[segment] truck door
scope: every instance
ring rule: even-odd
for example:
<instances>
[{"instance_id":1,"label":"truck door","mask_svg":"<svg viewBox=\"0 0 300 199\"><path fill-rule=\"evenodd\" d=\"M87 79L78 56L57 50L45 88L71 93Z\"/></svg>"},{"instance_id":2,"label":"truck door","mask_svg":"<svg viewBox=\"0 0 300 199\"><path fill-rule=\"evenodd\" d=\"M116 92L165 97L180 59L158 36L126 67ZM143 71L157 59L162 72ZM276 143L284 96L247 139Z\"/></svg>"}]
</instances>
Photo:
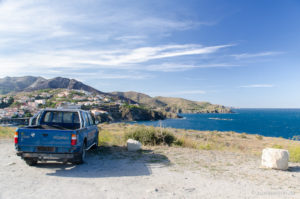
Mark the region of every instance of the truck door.
<instances>
[{"instance_id":1,"label":"truck door","mask_svg":"<svg viewBox=\"0 0 300 199\"><path fill-rule=\"evenodd\" d=\"M91 142L95 142L97 145L98 141L98 128L96 124L95 126L95 122L91 114L92 113L88 113L88 116L90 124L92 134L93 138L93 141Z\"/></svg>"},{"instance_id":2,"label":"truck door","mask_svg":"<svg viewBox=\"0 0 300 199\"><path fill-rule=\"evenodd\" d=\"M94 142L94 133L95 135L93 127L90 122L89 119L88 114L87 112L83 112L83 116L85 123L85 125L87 133L87 147L90 147Z\"/></svg>"}]
</instances>

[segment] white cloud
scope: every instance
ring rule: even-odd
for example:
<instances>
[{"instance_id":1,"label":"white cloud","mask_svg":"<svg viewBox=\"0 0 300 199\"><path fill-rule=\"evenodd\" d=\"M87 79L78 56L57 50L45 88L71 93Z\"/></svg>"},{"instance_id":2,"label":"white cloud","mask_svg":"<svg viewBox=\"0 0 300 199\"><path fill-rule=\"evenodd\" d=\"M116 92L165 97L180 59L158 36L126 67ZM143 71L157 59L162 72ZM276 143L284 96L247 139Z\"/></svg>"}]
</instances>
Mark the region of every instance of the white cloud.
<instances>
[{"instance_id":1,"label":"white cloud","mask_svg":"<svg viewBox=\"0 0 300 199\"><path fill-rule=\"evenodd\" d=\"M256 53L250 54L252 53L246 53L231 55L237 59L242 59L251 58L260 57L273 56L275 55L282 54L282 52L274 52L270 51L268 52L264 52Z\"/></svg>"},{"instance_id":2,"label":"white cloud","mask_svg":"<svg viewBox=\"0 0 300 199\"><path fill-rule=\"evenodd\" d=\"M105 50L94 51L74 50L63 50L26 53L21 53L17 55L8 55L0 56L1 68L9 68L9 70L15 71L25 69L40 67L51 69L56 69L60 67L83 69L92 65L94 68L123 69L154 70L161 70L190 69L198 66L186 65L161 66L164 68L156 68L152 66L141 67L135 64L145 63L152 60L168 58L173 58L181 56L193 55L210 54L215 52L222 48L228 47L228 45L214 46L204 47L197 45L164 45L162 46L137 48L133 49ZM201 66L204 67L215 67L226 66L216 64L214 65Z\"/></svg>"},{"instance_id":3,"label":"white cloud","mask_svg":"<svg viewBox=\"0 0 300 199\"><path fill-rule=\"evenodd\" d=\"M237 66L237 65L225 63L206 64L190 65L186 64L170 63L161 63L163 64L149 65L144 68L149 71L154 71L167 72L171 72L184 71L197 68L212 68L233 67Z\"/></svg>"},{"instance_id":4,"label":"white cloud","mask_svg":"<svg viewBox=\"0 0 300 199\"><path fill-rule=\"evenodd\" d=\"M7 74L19 74L25 71L36 71L40 70L53 71L62 71L61 67L65 68L84 69L91 66L97 69L109 69L162 71L151 66L147 67L151 61L161 62L166 59L173 59L178 65L183 65L183 67L174 66L172 70L189 69L195 68L178 60L179 57L213 54L224 48L230 47L232 45L222 45L202 46L198 44L174 44L154 45L151 41L155 38L165 37L175 31L181 31L204 25L211 25L211 24L199 21L193 21L187 18L176 18L176 16L166 15L161 12L145 12L136 5L120 6L103 1L88 1L80 0L73 2L53 0L38 1L32 0L23 0L17 1L5 0L0 2L0 69ZM101 12L94 8L101 7Z\"/></svg>"},{"instance_id":5,"label":"white cloud","mask_svg":"<svg viewBox=\"0 0 300 199\"><path fill-rule=\"evenodd\" d=\"M240 88L271 88L275 86L271 84L251 84L253 85L248 85L240 86Z\"/></svg>"},{"instance_id":6,"label":"white cloud","mask_svg":"<svg viewBox=\"0 0 300 199\"><path fill-rule=\"evenodd\" d=\"M188 17L176 18L176 15L165 14L154 10L147 12L134 4L127 6L115 6L119 4L102 1L87 1L83 0L73 1L46 0L42 1L30 0L0 0L0 64L1 76L27 74L51 74L66 75L67 68L77 71L72 74L79 76L85 70L93 68L88 74L100 69L107 70L117 69L122 71L118 73L109 71L100 74L102 79L142 79L149 78L149 74L129 74L134 70L150 73L154 71L163 72L191 70L197 68L230 67L238 65L230 64L218 57L221 50L234 46L230 44L204 46L197 44L172 44L160 43L162 37L170 36L175 31L182 31L205 25L213 25L206 22L192 20ZM232 55L238 59L272 55L277 52L263 52L265 53Z\"/></svg>"},{"instance_id":7,"label":"white cloud","mask_svg":"<svg viewBox=\"0 0 300 199\"><path fill-rule=\"evenodd\" d=\"M141 43L154 37L158 37L166 35L170 32L175 31L179 31L189 29L199 25L206 25L206 23L188 20L179 20L175 18L164 16L158 13L148 13L144 12L139 8L134 5L128 6L121 6L117 3L112 4L102 1L87 1L83 0L62 2L57 0L46 0L42 1L26 0L21 0L17 1L11 0L0 1L0 37L9 40L15 40L9 44L19 44L18 40L23 44L25 39L31 46L38 45L37 41L43 40L44 44L47 40L51 40L49 47L55 47L60 41L53 40L53 38L61 37L67 40L63 42L71 47L76 43L83 42L87 46L86 38L96 42L99 38L103 43L108 43L112 41L117 41L125 43L128 45L136 45L138 40ZM101 11L94 9L98 7ZM135 35L137 31L140 35Z\"/></svg>"}]
</instances>

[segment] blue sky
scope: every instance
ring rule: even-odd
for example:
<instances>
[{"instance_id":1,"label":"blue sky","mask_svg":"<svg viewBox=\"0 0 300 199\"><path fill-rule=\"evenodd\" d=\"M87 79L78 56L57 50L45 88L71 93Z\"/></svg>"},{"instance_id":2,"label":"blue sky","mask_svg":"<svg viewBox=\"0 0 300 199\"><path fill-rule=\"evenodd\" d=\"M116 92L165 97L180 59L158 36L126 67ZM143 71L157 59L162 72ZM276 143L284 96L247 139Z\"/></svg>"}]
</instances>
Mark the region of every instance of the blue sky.
<instances>
[{"instance_id":1,"label":"blue sky","mask_svg":"<svg viewBox=\"0 0 300 199\"><path fill-rule=\"evenodd\" d=\"M296 0L251 0L247 1L201 0L158 0L144 1L140 0L114 1L105 0L45 1L1 0L0 5L0 77L32 75L49 78L60 76L78 79L102 91L138 91L154 96L172 96L227 105L237 107L261 107L300 108L300 65L300 2Z\"/></svg>"}]
</instances>

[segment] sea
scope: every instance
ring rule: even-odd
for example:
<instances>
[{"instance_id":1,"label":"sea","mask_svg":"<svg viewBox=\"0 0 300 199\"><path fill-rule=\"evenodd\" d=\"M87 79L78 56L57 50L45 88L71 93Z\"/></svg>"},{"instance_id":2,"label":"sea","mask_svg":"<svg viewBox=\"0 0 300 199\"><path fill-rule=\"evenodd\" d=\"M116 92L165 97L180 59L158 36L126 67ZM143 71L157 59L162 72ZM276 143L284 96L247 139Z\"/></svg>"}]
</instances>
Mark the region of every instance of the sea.
<instances>
[{"instance_id":1,"label":"sea","mask_svg":"<svg viewBox=\"0 0 300 199\"><path fill-rule=\"evenodd\" d=\"M299 139L300 135L300 109L233 109L234 113L230 114L180 114L184 118L178 119L169 119L158 121L145 121L137 122L135 123L147 125L167 127L183 129L199 130L222 131L234 131L239 133L258 134L263 136L276 137L281 137L291 139Z\"/></svg>"}]
</instances>

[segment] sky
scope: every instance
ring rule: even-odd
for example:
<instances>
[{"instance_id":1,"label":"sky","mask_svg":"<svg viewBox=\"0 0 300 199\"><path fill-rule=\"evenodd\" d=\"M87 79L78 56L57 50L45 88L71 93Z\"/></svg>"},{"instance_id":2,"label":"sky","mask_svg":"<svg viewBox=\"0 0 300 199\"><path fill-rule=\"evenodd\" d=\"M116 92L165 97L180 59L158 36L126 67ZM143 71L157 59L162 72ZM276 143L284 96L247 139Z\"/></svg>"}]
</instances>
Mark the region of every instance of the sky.
<instances>
[{"instance_id":1,"label":"sky","mask_svg":"<svg viewBox=\"0 0 300 199\"><path fill-rule=\"evenodd\" d=\"M0 78L8 76L23 76L27 75L51 78L59 76L77 79L103 92L122 91L133 91L142 92L152 96L162 96L179 97L199 101L207 101L228 106L246 108L300 108L300 1L294 0L191 0L84 0L65 1L61 0L0 0Z\"/></svg>"}]
</instances>

